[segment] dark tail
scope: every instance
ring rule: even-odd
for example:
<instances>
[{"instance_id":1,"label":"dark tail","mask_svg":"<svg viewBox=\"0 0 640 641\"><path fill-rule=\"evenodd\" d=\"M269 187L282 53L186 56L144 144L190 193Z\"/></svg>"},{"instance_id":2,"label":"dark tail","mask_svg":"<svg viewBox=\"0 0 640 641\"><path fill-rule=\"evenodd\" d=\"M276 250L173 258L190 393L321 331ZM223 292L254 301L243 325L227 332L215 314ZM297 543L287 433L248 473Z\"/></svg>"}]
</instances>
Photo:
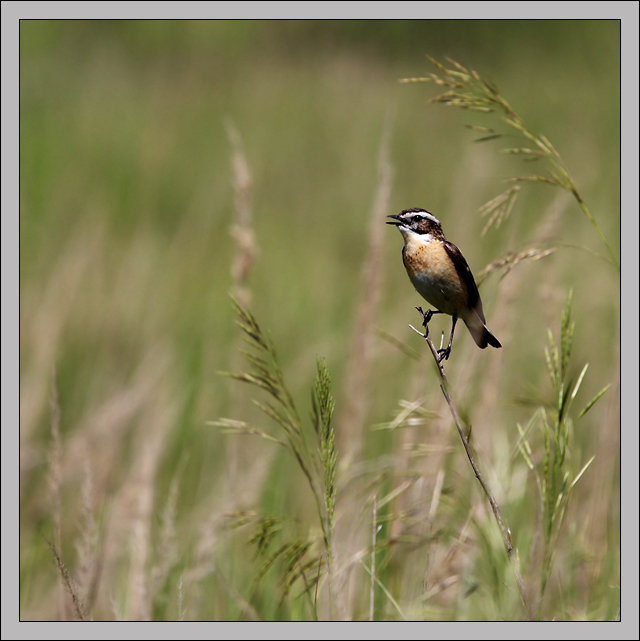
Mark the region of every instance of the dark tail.
<instances>
[{"instance_id":1,"label":"dark tail","mask_svg":"<svg viewBox=\"0 0 640 641\"><path fill-rule=\"evenodd\" d=\"M484 324L478 315L474 310L471 313L465 314L464 321L478 347L485 349L488 344L495 348L501 348L501 344L491 333Z\"/></svg>"}]
</instances>

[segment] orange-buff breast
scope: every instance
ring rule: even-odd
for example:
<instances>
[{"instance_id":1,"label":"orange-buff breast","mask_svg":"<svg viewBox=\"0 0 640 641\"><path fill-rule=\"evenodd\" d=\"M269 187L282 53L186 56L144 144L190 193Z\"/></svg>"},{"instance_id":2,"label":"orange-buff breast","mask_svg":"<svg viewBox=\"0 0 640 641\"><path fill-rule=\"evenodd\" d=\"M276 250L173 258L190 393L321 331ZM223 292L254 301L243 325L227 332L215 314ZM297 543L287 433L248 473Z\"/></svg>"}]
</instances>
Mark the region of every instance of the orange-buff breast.
<instances>
[{"instance_id":1,"label":"orange-buff breast","mask_svg":"<svg viewBox=\"0 0 640 641\"><path fill-rule=\"evenodd\" d=\"M403 260L408 274L412 283L420 295L441 312L451 315L459 313L467 306L468 294L466 286L457 271L445 248L439 241L421 242L417 239L409 238L403 252Z\"/></svg>"}]
</instances>

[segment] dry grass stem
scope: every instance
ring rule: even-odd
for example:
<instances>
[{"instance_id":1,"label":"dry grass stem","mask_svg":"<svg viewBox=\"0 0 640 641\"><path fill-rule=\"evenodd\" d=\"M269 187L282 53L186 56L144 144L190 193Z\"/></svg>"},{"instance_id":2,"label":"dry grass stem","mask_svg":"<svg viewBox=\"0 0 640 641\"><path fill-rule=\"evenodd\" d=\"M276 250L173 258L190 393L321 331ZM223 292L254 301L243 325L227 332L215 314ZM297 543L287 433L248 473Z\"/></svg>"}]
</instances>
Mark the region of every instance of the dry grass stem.
<instances>
[{"instance_id":1,"label":"dry grass stem","mask_svg":"<svg viewBox=\"0 0 640 641\"><path fill-rule=\"evenodd\" d=\"M374 600L375 578L375 566L376 544L376 536L378 531L377 516L377 494L374 494L373 499L372 531L371 560L371 573L370 596L370 601L369 620L374 621Z\"/></svg>"},{"instance_id":2,"label":"dry grass stem","mask_svg":"<svg viewBox=\"0 0 640 641\"><path fill-rule=\"evenodd\" d=\"M478 465L469 440L455 406L447 390L447 380L443 365L439 360L438 352L430 337L427 326L424 337L438 367L443 383L440 387L448 405L466 453L475 475L483 491L489 502L502 535L505 548L509 559L512 564L522 599L530 619L533 615L527 596L519 565L518 557L514 552L511 533L502 516L501 511ZM419 330L413 329L420 334Z\"/></svg>"},{"instance_id":3,"label":"dry grass stem","mask_svg":"<svg viewBox=\"0 0 640 641\"><path fill-rule=\"evenodd\" d=\"M100 559L98 553L98 531L96 523L95 507L93 493L92 465L88 453L85 463L85 480L82 487L83 508L82 513L82 521L79 539L76 546L78 554L78 584L83 593L87 611L91 611L96 596L100 571Z\"/></svg>"},{"instance_id":4,"label":"dry grass stem","mask_svg":"<svg viewBox=\"0 0 640 641\"><path fill-rule=\"evenodd\" d=\"M67 567L62 560L57 549L52 543L45 539L54 557L56 565L61 581L71 598L75 616L79 621L86 621L90 620L85 611L84 604L77 586L70 573Z\"/></svg>"},{"instance_id":5,"label":"dry grass stem","mask_svg":"<svg viewBox=\"0 0 640 641\"><path fill-rule=\"evenodd\" d=\"M186 617L186 612L184 606L184 602L183 581L184 575L180 574L178 585L178 603L177 601L178 619L180 621L185 621Z\"/></svg>"},{"instance_id":6,"label":"dry grass stem","mask_svg":"<svg viewBox=\"0 0 640 641\"><path fill-rule=\"evenodd\" d=\"M248 275L256 257L258 249L252 225L250 202L252 180L247 160L243 148L240 133L229 119L225 124L228 137L233 149L232 165L234 178L236 213L236 220L232 226L231 231L232 235L236 241L235 257L232 265L233 295L243 307L248 307L251 301L250 292L247 286Z\"/></svg>"},{"instance_id":7,"label":"dry grass stem","mask_svg":"<svg viewBox=\"0 0 640 641\"><path fill-rule=\"evenodd\" d=\"M49 464L49 485L51 496L52 513L54 525L54 541L55 549L61 549L61 524L62 520L61 509L62 459L62 448L60 432L60 409L58 397L56 374L55 366L51 371L50 409L51 413L51 446L48 454ZM58 599L59 615L60 621L65 619L65 609L64 588L61 582Z\"/></svg>"},{"instance_id":8,"label":"dry grass stem","mask_svg":"<svg viewBox=\"0 0 640 641\"><path fill-rule=\"evenodd\" d=\"M361 446L362 433L369 404L368 387L367 383L372 355L372 342L373 322L375 318L381 291L382 263L382 251L385 228L382 223L388 211L392 187L393 170L389 157L389 150L391 135L391 119L388 115L385 124L379 154L377 188L371 212L367 253L364 264L360 299L357 310L355 328L353 336L342 397L342 409L337 420L337 433L343 436L338 446L344 461L353 457Z\"/></svg>"},{"instance_id":9,"label":"dry grass stem","mask_svg":"<svg viewBox=\"0 0 640 641\"><path fill-rule=\"evenodd\" d=\"M434 74L426 78L405 79L404 81L429 82L448 87L449 91L429 99L428 104L439 103L463 108L473 111L488 113L495 112L499 113L503 122L517 131L527 144L533 144L537 150L526 147L509 148L502 151L509 154L523 155L527 159L538 159L547 163L548 167L547 174L532 174L511 178L507 182L523 183L530 182L541 182L559 187L573 195L583 213L595 231L608 253L610 261L619 272L620 262L591 213L557 150L545 136L533 134L507 101L493 82L483 78L474 70L470 70L450 58L446 59L456 69L448 68L436 60L428 56L429 60L441 72L442 76ZM495 212L489 221L483 233L493 224L499 225L510 213L518 190L508 190L482 207L485 213ZM497 138L500 134L492 134L481 139L486 140Z\"/></svg>"},{"instance_id":10,"label":"dry grass stem","mask_svg":"<svg viewBox=\"0 0 640 641\"><path fill-rule=\"evenodd\" d=\"M373 324L380 299L383 268L382 261L382 252L385 227L382 223L388 211L393 179L393 170L389 157L389 152L392 128L389 114L385 122L379 151L377 188L371 213L366 257L364 261L360 299L357 306L355 326L341 398L340 411L336 419L336 433L339 439L338 446L342 466L347 466L355 459L362 446L364 425L370 404L368 381L371 364L373 344ZM343 558L350 558L361 542L355 530L355 513L342 518L336 533L336 553ZM339 616L343 620L348 618L348 599L345 595L349 581L346 573L340 573L333 581L333 589Z\"/></svg>"}]
</instances>

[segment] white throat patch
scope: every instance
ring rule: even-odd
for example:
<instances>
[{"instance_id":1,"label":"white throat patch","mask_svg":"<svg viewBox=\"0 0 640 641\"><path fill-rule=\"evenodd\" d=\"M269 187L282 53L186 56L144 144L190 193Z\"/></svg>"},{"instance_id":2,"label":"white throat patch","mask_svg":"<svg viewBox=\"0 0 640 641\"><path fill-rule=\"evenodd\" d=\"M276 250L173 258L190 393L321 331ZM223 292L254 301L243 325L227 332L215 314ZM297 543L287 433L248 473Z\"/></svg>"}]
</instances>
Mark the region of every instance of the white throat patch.
<instances>
[{"instance_id":1,"label":"white throat patch","mask_svg":"<svg viewBox=\"0 0 640 641\"><path fill-rule=\"evenodd\" d=\"M403 225L397 227L405 239L405 241L412 239L417 242L423 243L427 243L433 240L433 237L431 233L421 234Z\"/></svg>"}]
</instances>

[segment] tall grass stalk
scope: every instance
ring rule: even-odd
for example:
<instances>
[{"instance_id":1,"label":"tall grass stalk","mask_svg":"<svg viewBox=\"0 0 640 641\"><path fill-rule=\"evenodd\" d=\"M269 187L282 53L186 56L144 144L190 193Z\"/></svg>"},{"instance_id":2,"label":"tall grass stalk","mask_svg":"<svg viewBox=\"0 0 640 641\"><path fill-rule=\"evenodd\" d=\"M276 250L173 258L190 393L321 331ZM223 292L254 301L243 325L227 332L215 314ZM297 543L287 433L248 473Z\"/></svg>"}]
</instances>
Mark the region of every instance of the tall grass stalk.
<instances>
[{"instance_id":1,"label":"tall grass stalk","mask_svg":"<svg viewBox=\"0 0 640 641\"><path fill-rule=\"evenodd\" d=\"M51 414L51 446L48 454L49 472L49 487L51 495L52 513L54 525L54 544L49 544L49 547L56 557L57 567L61 570L62 565L57 550L61 550L62 527L61 506L62 460L62 447L60 431L60 407L58 397L56 374L55 366L51 372L50 410ZM65 619L64 583L69 584L65 580L64 573L60 571L61 580L58 597L59 616L61 621Z\"/></svg>"},{"instance_id":2,"label":"tall grass stalk","mask_svg":"<svg viewBox=\"0 0 640 641\"><path fill-rule=\"evenodd\" d=\"M236 219L231 229L231 233L236 242L235 256L232 266L233 295L243 307L247 307L250 303L250 291L247 285L248 276L255 261L258 249L253 229L250 203L252 179L246 155L244 151L240 134L232 121L227 120L224 125L233 150L232 161L233 180L235 196L235 209Z\"/></svg>"},{"instance_id":3,"label":"tall grass stalk","mask_svg":"<svg viewBox=\"0 0 640 641\"><path fill-rule=\"evenodd\" d=\"M56 565L62 584L70 596L73 606L74 614L77 620L82 621L86 621L91 620L85 610L85 606L81 595L77 585L74 580L66 565L62 560L59 552L55 545L45 539L48 546L54 557Z\"/></svg>"},{"instance_id":4,"label":"tall grass stalk","mask_svg":"<svg viewBox=\"0 0 640 641\"><path fill-rule=\"evenodd\" d=\"M502 114L502 121L517 131L527 145L532 143L532 147L512 147L503 149L502 153L520 156L529 161L536 160L545 160L548 168L545 174L529 174L515 177L508 180L513 185L481 207L480 211L483 216L490 216L483 232L484 234L493 224L497 226L510 215L519 192L521 183L543 183L556 186L572 194L583 213L595 231L608 253L611 264L620 272L620 262L583 198L557 150L543 134L536 135L527 126L523 119L518 115L500 92L497 86L493 81L482 78L475 70L466 68L454 60L446 58L453 68L449 68L428 55L429 60L437 67L441 74L432 73L427 77L404 79L400 82L431 82L439 86L448 88L445 92L430 99L428 103L440 103L482 113L491 113L496 112ZM472 126L471 128L483 134L478 142L499 138L503 135L490 128Z\"/></svg>"},{"instance_id":5,"label":"tall grass stalk","mask_svg":"<svg viewBox=\"0 0 640 641\"><path fill-rule=\"evenodd\" d=\"M437 349L433 343L427 325L423 335L437 366L439 374L443 381L440 387L449 408L473 471L490 505L496 521L501 533L507 556L512 565L523 604L530 618L532 617L532 612L521 573L519 557L514 549L511 532L503 517L499 506L490 488L481 471L469 440L469 436L463 425L456 407L448 391L448 383L443 364L439 357ZM422 309L418 308L419 313L423 315ZM412 327L420 335L422 333Z\"/></svg>"},{"instance_id":6,"label":"tall grass stalk","mask_svg":"<svg viewBox=\"0 0 640 641\"><path fill-rule=\"evenodd\" d=\"M391 135L391 116L387 114L381 140L378 159L378 173L377 186L370 215L370 223L366 257L364 261L360 294L353 333L344 387L342 409L337 419L337 431L342 439L340 444L344 461L355 457L362 444L363 432L370 401L368 382L372 357L373 323L376 316L381 293L381 285L383 270L383 243L385 227L381 224L388 212L393 182L393 169L389 155Z\"/></svg>"},{"instance_id":7,"label":"tall grass stalk","mask_svg":"<svg viewBox=\"0 0 640 641\"><path fill-rule=\"evenodd\" d=\"M317 371L312 390L312 422L316 443L315 449L309 446L297 408L285 382L271 338L265 334L251 313L232 298L239 325L253 351L243 351L249 370L239 374L221 372L227 376L262 389L273 399L265 402L254 399L254 403L284 431L284 439L278 438L263 430L233 419L223 418L211 423L229 432L259 435L267 440L283 446L291 452L307 480L315 501L323 536L325 564L329 580L329 608L332 613L331 579L333 554L332 548L337 490L336 483L337 453L332 422L334 407L329 373L324 362L317 360ZM309 581L307 576L310 571L317 571L319 578L322 558L308 560L314 544L312 540L295 539L282 544L263 564L260 575L264 575L277 559L281 559L285 569L281 585L283 598L287 595L294 582L300 578L305 582L305 592L309 595L318 578ZM266 553L277 531L281 529L280 520L267 517L259 520L258 528L252 539L259 553ZM317 617L317 604L312 602L313 615Z\"/></svg>"},{"instance_id":8,"label":"tall grass stalk","mask_svg":"<svg viewBox=\"0 0 640 641\"><path fill-rule=\"evenodd\" d=\"M520 435L518 449L535 478L541 508L543 548L536 618L541 619L544 596L552 570L560 533L572 491L596 456L591 457L576 474L569 471L569 444L573 428L573 421L570 410L581 386L588 368L588 363L583 367L575 383L569 375L569 363L572 349L575 324L571 317L572 293L570 292L561 317L559 343L555 343L551 329L548 333L549 346L545 348L545 359L554 397L552 402L553 416L550 421L545 407L540 407L534 414L526 428L516 424ZM535 464L530 433L535 425L541 425L544 451L544 456L541 464ZM591 399L578 415L580 419L608 389L608 385Z\"/></svg>"},{"instance_id":9,"label":"tall grass stalk","mask_svg":"<svg viewBox=\"0 0 640 641\"><path fill-rule=\"evenodd\" d=\"M246 309L251 304L251 290L247 282L258 253L258 247L253 227L251 205L252 178L241 135L231 118L224 122L226 133L232 149L231 162L235 207L230 232L235 242L231 267L231 294ZM227 486L225 490L227 498L230 502L236 499L239 454L237 442L232 439L228 446L226 473ZM231 401L231 411L234 412L245 402L240 389L232 390ZM241 366L238 345L232 351L234 360L232 366L233 370Z\"/></svg>"},{"instance_id":10,"label":"tall grass stalk","mask_svg":"<svg viewBox=\"0 0 640 641\"><path fill-rule=\"evenodd\" d=\"M100 571L100 565L98 554L99 533L96 521L95 506L93 495L93 477L88 455L84 471L85 480L82 487L83 506L82 511L82 521L80 529L80 537L76 544L78 559L78 584L83 593L86 610L90 613L96 596Z\"/></svg>"},{"instance_id":11,"label":"tall grass stalk","mask_svg":"<svg viewBox=\"0 0 640 641\"><path fill-rule=\"evenodd\" d=\"M369 620L374 621L374 606L375 584L375 565L376 543L376 537L379 528L377 522L377 494L374 493L373 500L372 527L371 559L371 573L370 596L370 601Z\"/></svg>"}]
</instances>

